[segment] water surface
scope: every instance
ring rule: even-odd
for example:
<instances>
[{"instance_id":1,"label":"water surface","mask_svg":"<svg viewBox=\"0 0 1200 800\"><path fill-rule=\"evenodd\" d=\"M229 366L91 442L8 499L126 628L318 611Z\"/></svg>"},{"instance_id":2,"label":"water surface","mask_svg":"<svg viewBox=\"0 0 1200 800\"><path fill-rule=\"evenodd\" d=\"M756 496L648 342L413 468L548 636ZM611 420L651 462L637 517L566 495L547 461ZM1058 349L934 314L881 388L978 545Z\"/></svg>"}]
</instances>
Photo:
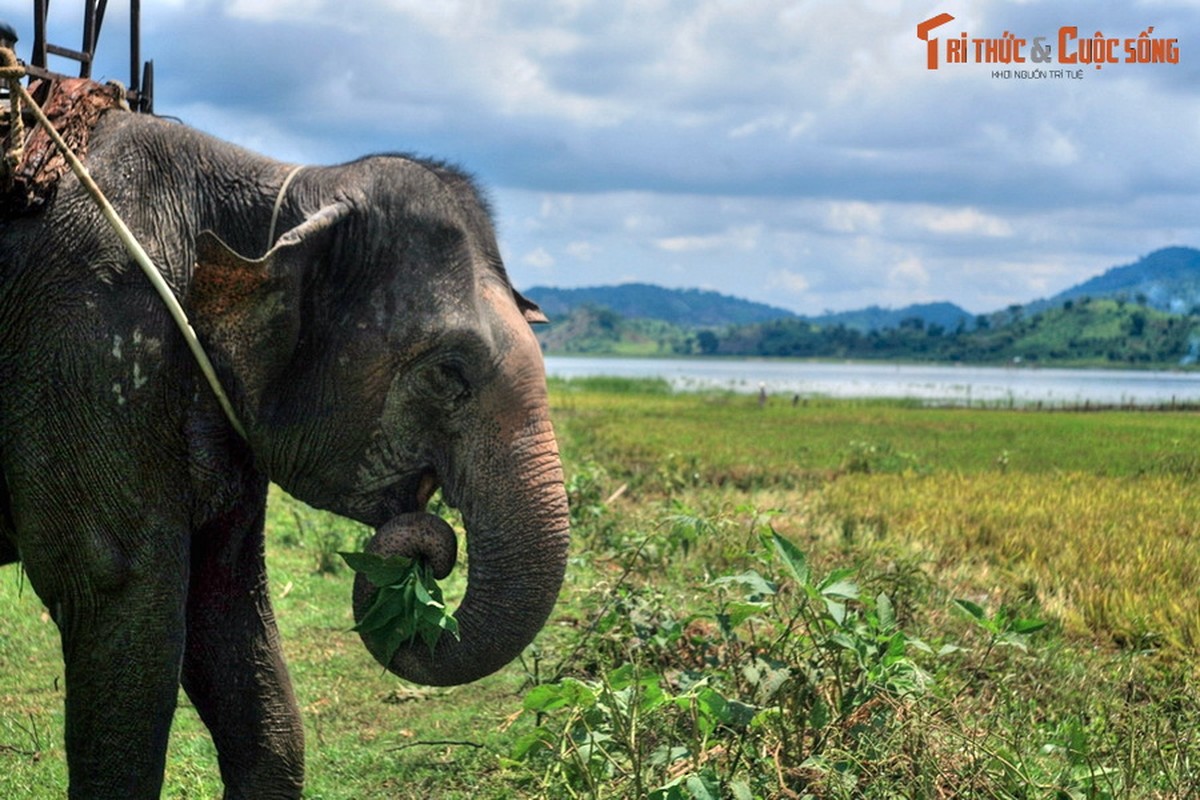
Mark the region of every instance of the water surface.
<instances>
[{"instance_id":1,"label":"water surface","mask_svg":"<svg viewBox=\"0 0 1200 800\"><path fill-rule=\"evenodd\" d=\"M904 398L951 405L1043 404L1056 406L1193 404L1200 403L1200 372L921 365L809 362L790 360L699 358L634 358L550 356L546 358L547 374L563 378L598 376L663 378L678 390L723 389L754 394L764 388L769 395L791 397L826 396L844 398Z\"/></svg>"}]
</instances>

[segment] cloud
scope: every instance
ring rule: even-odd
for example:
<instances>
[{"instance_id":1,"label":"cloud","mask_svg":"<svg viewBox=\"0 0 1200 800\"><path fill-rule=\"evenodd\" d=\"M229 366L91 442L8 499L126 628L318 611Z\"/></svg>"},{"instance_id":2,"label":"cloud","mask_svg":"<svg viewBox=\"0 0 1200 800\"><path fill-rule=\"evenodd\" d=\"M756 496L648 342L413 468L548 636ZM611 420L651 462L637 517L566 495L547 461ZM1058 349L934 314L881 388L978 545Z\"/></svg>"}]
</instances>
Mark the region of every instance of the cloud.
<instances>
[{"instance_id":1,"label":"cloud","mask_svg":"<svg viewBox=\"0 0 1200 800\"><path fill-rule=\"evenodd\" d=\"M258 22L267 22L316 17L326 6L325 0L231 0L226 7L226 14L233 19L252 20Z\"/></svg>"},{"instance_id":2,"label":"cloud","mask_svg":"<svg viewBox=\"0 0 1200 800\"><path fill-rule=\"evenodd\" d=\"M729 139L738 139L761 135L773 134L783 130L789 131L789 135L798 135L806 127L806 123L812 119L792 121L785 113L771 113L750 120L737 126L728 132Z\"/></svg>"},{"instance_id":3,"label":"cloud","mask_svg":"<svg viewBox=\"0 0 1200 800\"><path fill-rule=\"evenodd\" d=\"M768 276L768 287L778 289L792 295L802 295L810 289L810 282L801 274L787 270L775 270Z\"/></svg>"},{"instance_id":4,"label":"cloud","mask_svg":"<svg viewBox=\"0 0 1200 800\"><path fill-rule=\"evenodd\" d=\"M888 280L893 284L903 288L924 287L930 283L930 275L928 271L919 259L915 257L909 257L896 264L888 270Z\"/></svg>"},{"instance_id":5,"label":"cloud","mask_svg":"<svg viewBox=\"0 0 1200 800\"><path fill-rule=\"evenodd\" d=\"M727 229L718 233L710 234L663 237L655 240L655 246L661 250L674 253L683 253L720 250L727 251L742 251L751 250L757 247L762 230L760 225L751 224Z\"/></svg>"},{"instance_id":6,"label":"cloud","mask_svg":"<svg viewBox=\"0 0 1200 800\"><path fill-rule=\"evenodd\" d=\"M829 204L827 218L827 224L830 230L842 233L857 233L879 230L883 217L883 211L880 206L864 202L852 201L836 201Z\"/></svg>"},{"instance_id":7,"label":"cloud","mask_svg":"<svg viewBox=\"0 0 1200 800\"><path fill-rule=\"evenodd\" d=\"M523 255L522 262L538 270L546 271L552 269L557 262L555 258L544 248L539 247Z\"/></svg>"},{"instance_id":8,"label":"cloud","mask_svg":"<svg viewBox=\"0 0 1200 800\"><path fill-rule=\"evenodd\" d=\"M585 261L592 261L602 252L601 248L591 242L585 241L576 241L568 244L566 248L566 253L576 260Z\"/></svg>"},{"instance_id":9,"label":"cloud","mask_svg":"<svg viewBox=\"0 0 1200 800\"><path fill-rule=\"evenodd\" d=\"M599 0L559 0L534 6L514 0L363 0L352 7L329 0L167 0L143 6L143 55L156 61L156 110L281 160L331 164L371 152L406 150L464 163L494 195L501 244L514 280L598 284L626 277L672 285L700 285L812 312L938 296L980 311L1033 299L1168 244L1200 244L1200 86L1189 54L1200 47L1200 9L1181 0L1100 4L984 0L952 9L958 28L975 36L1044 35L1067 23L1117 36L1135 36L1148 26L1180 41L1184 61L1177 65L1110 65L1075 80L1005 80L984 64L928 72L915 25L945 7L919 0L796 3L792 0L647 0L636 7ZM97 75L126 78L127 5L112 4L101 39ZM50 40L73 46L80 30L75 4L56 4ZM0 15L20 28L23 48L33 40L28 2L0 0Z\"/></svg>"},{"instance_id":10,"label":"cloud","mask_svg":"<svg viewBox=\"0 0 1200 800\"><path fill-rule=\"evenodd\" d=\"M1013 225L1008 221L993 215L984 214L974 208L961 208L952 210L932 209L921 213L922 223L927 230L936 234L981 237L1010 237L1013 232Z\"/></svg>"}]
</instances>

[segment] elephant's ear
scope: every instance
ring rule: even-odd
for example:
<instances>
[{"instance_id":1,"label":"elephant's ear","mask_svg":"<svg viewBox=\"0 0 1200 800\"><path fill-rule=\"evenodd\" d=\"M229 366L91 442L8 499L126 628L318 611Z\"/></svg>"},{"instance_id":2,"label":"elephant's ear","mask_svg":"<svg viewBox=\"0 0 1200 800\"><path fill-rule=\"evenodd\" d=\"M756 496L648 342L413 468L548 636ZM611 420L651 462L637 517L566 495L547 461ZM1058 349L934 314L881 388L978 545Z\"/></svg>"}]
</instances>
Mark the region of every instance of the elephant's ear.
<instances>
[{"instance_id":1,"label":"elephant's ear","mask_svg":"<svg viewBox=\"0 0 1200 800\"><path fill-rule=\"evenodd\" d=\"M241 410L252 420L258 416L266 389L279 376L293 354L300 332L301 289L305 267L321 257L329 246L332 230L349 212L349 207L341 203L325 207L280 237L276 244L260 259L242 257L211 231L202 231L196 239L196 263L187 299L194 327L225 380L231 379L243 401Z\"/></svg>"},{"instance_id":2,"label":"elephant's ear","mask_svg":"<svg viewBox=\"0 0 1200 800\"><path fill-rule=\"evenodd\" d=\"M519 309L522 313L526 321L531 324L542 324L549 323L549 319L540 308L537 304L530 300L514 289L513 295Z\"/></svg>"}]
</instances>

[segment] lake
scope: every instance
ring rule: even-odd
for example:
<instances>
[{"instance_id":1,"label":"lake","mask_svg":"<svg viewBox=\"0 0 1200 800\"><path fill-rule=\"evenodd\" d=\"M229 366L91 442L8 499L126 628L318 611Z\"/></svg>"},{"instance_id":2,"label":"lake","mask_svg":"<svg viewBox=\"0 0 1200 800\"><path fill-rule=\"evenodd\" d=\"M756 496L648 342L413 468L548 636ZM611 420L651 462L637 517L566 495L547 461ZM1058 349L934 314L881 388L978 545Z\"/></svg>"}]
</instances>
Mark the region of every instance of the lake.
<instances>
[{"instance_id":1,"label":"lake","mask_svg":"<svg viewBox=\"0 0 1200 800\"><path fill-rule=\"evenodd\" d=\"M666 379L677 390L723 389L756 394L762 386L772 396L823 396L845 398L909 398L936 404L961 405L1017 405L1042 404L1050 406L1200 404L1200 372L1140 371L1014 367L992 367L809 362L785 360L705 358L636 358L547 356L547 375L563 378L602 376Z\"/></svg>"}]
</instances>

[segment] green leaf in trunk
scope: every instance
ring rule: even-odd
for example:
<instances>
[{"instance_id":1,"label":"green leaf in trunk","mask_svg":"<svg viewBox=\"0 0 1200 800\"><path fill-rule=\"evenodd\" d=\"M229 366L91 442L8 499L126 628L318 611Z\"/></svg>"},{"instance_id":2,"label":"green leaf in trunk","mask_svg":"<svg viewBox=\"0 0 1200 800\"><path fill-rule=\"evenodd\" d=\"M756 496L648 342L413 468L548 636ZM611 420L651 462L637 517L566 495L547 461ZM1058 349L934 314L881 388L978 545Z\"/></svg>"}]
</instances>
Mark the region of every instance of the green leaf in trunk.
<instances>
[{"instance_id":1,"label":"green leaf in trunk","mask_svg":"<svg viewBox=\"0 0 1200 800\"><path fill-rule=\"evenodd\" d=\"M424 561L399 556L383 557L368 553L339 553L348 565L376 587L370 607L353 630L382 639L386 656L389 661L398 649L418 637L432 650L444 632L458 638L457 620L446 611L441 590Z\"/></svg>"}]
</instances>

